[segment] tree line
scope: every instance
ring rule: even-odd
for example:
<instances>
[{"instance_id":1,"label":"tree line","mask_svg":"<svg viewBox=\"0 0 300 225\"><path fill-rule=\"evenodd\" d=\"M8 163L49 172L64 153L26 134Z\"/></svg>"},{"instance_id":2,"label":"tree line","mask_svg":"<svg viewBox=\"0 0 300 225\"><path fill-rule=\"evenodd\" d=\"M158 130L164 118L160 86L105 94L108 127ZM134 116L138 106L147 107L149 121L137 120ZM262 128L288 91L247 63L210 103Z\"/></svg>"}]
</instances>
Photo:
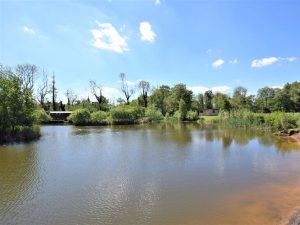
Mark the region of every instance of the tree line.
<instances>
[{"instance_id":1,"label":"tree line","mask_svg":"<svg viewBox=\"0 0 300 225\"><path fill-rule=\"evenodd\" d=\"M208 109L218 109L223 111L240 110L245 109L254 112L260 112L267 113L276 111L289 112L300 112L300 82L287 83L281 88L264 87L258 90L256 95L249 95L247 88L240 86L234 89L232 95L221 93L214 93L210 90L199 94L195 94L187 88L185 84L180 83L171 87L167 85L162 85L158 87L153 87L148 81L142 80L136 85L131 85L127 79L125 73L120 73L119 77L120 81L120 88L123 98L117 99L116 104L110 102L108 98L103 94L103 87L93 79L89 83L90 94L97 101L91 101L89 97L80 99L78 94L71 89L67 89L64 93L67 100L65 103L57 100L58 91L56 85L56 81L54 72L51 76L43 69L39 69L36 65L27 64L17 65L14 69L1 67L1 86L8 80L18 79L20 83L19 88L22 93L14 92L12 98L12 102L15 106L23 104L26 109L25 112L29 112L35 106L39 106L47 111L52 110L75 110L81 108L86 108L92 111L109 111L117 105L140 106L144 108L152 107L161 112L163 116L173 116L180 110L183 115L179 116L183 119L189 114L198 115ZM9 91L6 91L2 88L3 99L7 99ZM1 106L4 112L7 107L4 100ZM30 124L30 120L28 116L21 116L29 121L25 123ZM25 97L17 98L20 94ZM25 103L17 102L24 100Z\"/></svg>"},{"instance_id":2,"label":"tree line","mask_svg":"<svg viewBox=\"0 0 300 225\"><path fill-rule=\"evenodd\" d=\"M119 76L121 85L120 90L124 98L117 98L117 104L137 104L143 107L147 108L149 104L154 106L161 111L163 115L169 114L172 115L179 109L179 102L182 99L186 105L187 110L191 110L200 113L206 109L216 109L228 111L233 109L237 110L246 109L255 112L262 112L267 113L276 111L291 112L300 112L300 82L296 81L292 83L287 83L281 88L264 87L258 90L256 95L248 95L247 87L239 86L234 89L232 95L221 93L214 93L210 90L196 95L183 84L177 84L172 87L165 85L153 88L149 82L142 80L135 87L129 84L124 73ZM36 92L37 99L43 108L47 110L65 110L64 105L61 101L57 103L57 91L54 74L50 86L47 74L43 69L42 74L43 79ZM95 104L100 110L107 111L111 108L113 104L109 102L108 98L103 95L103 87L94 80L90 80L89 85L91 94L96 100ZM72 89L68 89L65 93L67 100L66 104L68 109L76 108L75 105L86 105L91 102L90 98L84 99L79 99L78 95ZM139 94L136 99L132 99L135 93ZM51 103L46 97L51 94Z\"/></svg>"}]
</instances>

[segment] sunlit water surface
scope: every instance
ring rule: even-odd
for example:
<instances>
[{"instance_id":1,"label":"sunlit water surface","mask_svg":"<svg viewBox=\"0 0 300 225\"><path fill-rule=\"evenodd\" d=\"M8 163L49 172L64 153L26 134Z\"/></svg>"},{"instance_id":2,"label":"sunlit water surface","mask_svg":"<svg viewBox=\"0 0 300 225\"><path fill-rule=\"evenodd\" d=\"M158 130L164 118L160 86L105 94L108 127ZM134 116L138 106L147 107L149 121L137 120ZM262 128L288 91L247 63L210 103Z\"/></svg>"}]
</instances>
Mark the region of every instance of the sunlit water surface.
<instances>
[{"instance_id":1,"label":"sunlit water surface","mask_svg":"<svg viewBox=\"0 0 300 225\"><path fill-rule=\"evenodd\" d=\"M31 143L0 146L0 224L57 225L64 224L149 225L222 224L277 224L283 221L295 207L300 206L300 151L297 145L273 136L269 133L255 130L235 129L223 127L203 126L196 124L155 124L149 125L103 127L42 126L43 137L39 140Z\"/></svg>"}]
</instances>

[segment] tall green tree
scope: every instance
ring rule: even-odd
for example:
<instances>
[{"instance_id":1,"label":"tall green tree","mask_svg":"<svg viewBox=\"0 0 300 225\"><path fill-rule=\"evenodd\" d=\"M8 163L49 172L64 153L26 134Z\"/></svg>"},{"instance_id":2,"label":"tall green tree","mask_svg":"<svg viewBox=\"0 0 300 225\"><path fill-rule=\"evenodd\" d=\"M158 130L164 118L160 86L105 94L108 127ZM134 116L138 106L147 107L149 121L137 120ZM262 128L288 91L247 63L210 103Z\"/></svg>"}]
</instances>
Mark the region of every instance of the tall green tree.
<instances>
[{"instance_id":1,"label":"tall green tree","mask_svg":"<svg viewBox=\"0 0 300 225\"><path fill-rule=\"evenodd\" d=\"M179 118L178 119L182 121L184 121L186 118L188 110L187 111L187 106L184 100L182 99L180 99L179 104L178 114Z\"/></svg>"},{"instance_id":2,"label":"tall green tree","mask_svg":"<svg viewBox=\"0 0 300 225\"><path fill-rule=\"evenodd\" d=\"M169 86L165 85L160 86L160 87L153 90L149 100L150 104L154 105L155 107L161 111L163 115L165 115L167 111L167 99L170 94L171 90Z\"/></svg>"},{"instance_id":3,"label":"tall green tree","mask_svg":"<svg viewBox=\"0 0 300 225\"><path fill-rule=\"evenodd\" d=\"M204 110L205 106L204 108L204 95L200 93L200 94L197 95L197 100L199 107L199 112Z\"/></svg>"},{"instance_id":4,"label":"tall green tree","mask_svg":"<svg viewBox=\"0 0 300 225\"><path fill-rule=\"evenodd\" d=\"M188 111L189 109L190 111L192 101L193 93L190 89L189 91L184 84L176 84L172 89L171 87L170 95L167 97L166 102L167 112L170 112L168 113L173 114L178 110L179 106L180 99L182 99L185 103Z\"/></svg>"},{"instance_id":5,"label":"tall green tree","mask_svg":"<svg viewBox=\"0 0 300 225\"><path fill-rule=\"evenodd\" d=\"M209 90L205 92L204 95L204 108L207 109L213 109L213 98L214 96L212 91L210 90Z\"/></svg>"},{"instance_id":6,"label":"tall green tree","mask_svg":"<svg viewBox=\"0 0 300 225\"><path fill-rule=\"evenodd\" d=\"M296 82L298 81L294 82L290 85L290 90L289 95L290 93L290 100L291 100L293 104L293 109L291 109L295 112L300 112L300 82Z\"/></svg>"},{"instance_id":7,"label":"tall green tree","mask_svg":"<svg viewBox=\"0 0 300 225\"><path fill-rule=\"evenodd\" d=\"M13 73L11 69L0 66L0 121L0 133L8 131L14 132L17 126L30 126L34 123L34 118L33 113L35 109L35 106L32 94L33 86L27 85L23 77L18 74Z\"/></svg>"},{"instance_id":8,"label":"tall green tree","mask_svg":"<svg viewBox=\"0 0 300 225\"><path fill-rule=\"evenodd\" d=\"M274 101L275 93L276 95L275 89L269 87L265 87L258 90L256 100L258 108L262 111L260 112L271 112L272 108L273 108L272 105Z\"/></svg>"},{"instance_id":9,"label":"tall green tree","mask_svg":"<svg viewBox=\"0 0 300 225\"><path fill-rule=\"evenodd\" d=\"M247 94L248 90L245 87L239 86L234 89L234 90L232 98L232 104L234 108L238 109L242 109L249 108L248 103L249 102L247 98Z\"/></svg>"},{"instance_id":10,"label":"tall green tree","mask_svg":"<svg viewBox=\"0 0 300 225\"><path fill-rule=\"evenodd\" d=\"M228 96L224 94L220 93L216 93L213 99L215 107L218 109L228 111L231 109L230 101Z\"/></svg>"}]
</instances>

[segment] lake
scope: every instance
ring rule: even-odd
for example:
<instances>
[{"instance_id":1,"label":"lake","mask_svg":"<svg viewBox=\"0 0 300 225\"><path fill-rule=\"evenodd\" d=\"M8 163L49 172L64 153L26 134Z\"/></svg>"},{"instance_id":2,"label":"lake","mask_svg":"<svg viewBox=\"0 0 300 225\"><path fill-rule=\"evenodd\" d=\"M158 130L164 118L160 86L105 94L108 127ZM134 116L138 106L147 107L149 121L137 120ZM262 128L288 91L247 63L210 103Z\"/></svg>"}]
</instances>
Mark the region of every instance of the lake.
<instances>
[{"instance_id":1,"label":"lake","mask_svg":"<svg viewBox=\"0 0 300 225\"><path fill-rule=\"evenodd\" d=\"M196 123L168 124L160 124L100 127L48 126L41 127L43 137L39 140L31 143L0 146L0 224L51 225L70 224L141 225L145 224L156 225L176 225L265 224L278 224L284 221L295 208L300 205L300 148L296 144L274 136L270 133L252 129L232 128L210 125L200 125Z\"/></svg>"}]
</instances>

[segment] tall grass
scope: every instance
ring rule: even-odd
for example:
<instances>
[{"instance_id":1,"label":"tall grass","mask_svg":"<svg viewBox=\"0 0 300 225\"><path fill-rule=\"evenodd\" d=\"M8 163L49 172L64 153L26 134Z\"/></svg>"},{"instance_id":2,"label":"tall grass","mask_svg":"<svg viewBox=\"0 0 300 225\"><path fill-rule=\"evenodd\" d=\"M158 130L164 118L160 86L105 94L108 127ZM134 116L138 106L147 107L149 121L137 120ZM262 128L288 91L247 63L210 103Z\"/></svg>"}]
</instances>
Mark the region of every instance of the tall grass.
<instances>
[{"instance_id":1,"label":"tall grass","mask_svg":"<svg viewBox=\"0 0 300 225\"><path fill-rule=\"evenodd\" d=\"M227 112L220 112L219 119L221 123L229 124L234 126L253 127L262 127L267 129L278 130L287 130L293 128L297 128L298 124L300 120L300 114L294 113L275 112L267 114L263 113L255 113L250 111L244 110L234 110Z\"/></svg>"},{"instance_id":2,"label":"tall grass","mask_svg":"<svg viewBox=\"0 0 300 225\"><path fill-rule=\"evenodd\" d=\"M0 143L12 142L27 141L31 141L37 139L41 136L40 132L40 128L38 125L26 126L19 126L21 125L17 126L13 129L14 130L8 129L4 131L0 131Z\"/></svg>"}]
</instances>

